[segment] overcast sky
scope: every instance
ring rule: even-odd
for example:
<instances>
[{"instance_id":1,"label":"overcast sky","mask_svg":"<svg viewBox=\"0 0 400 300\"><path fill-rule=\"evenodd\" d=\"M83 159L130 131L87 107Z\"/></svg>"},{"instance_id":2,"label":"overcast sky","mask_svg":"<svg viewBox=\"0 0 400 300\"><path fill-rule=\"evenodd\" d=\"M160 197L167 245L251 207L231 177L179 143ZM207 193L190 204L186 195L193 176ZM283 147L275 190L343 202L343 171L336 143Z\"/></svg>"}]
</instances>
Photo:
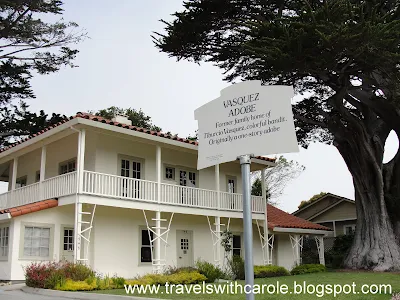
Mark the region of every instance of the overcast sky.
<instances>
[{"instance_id":1,"label":"overcast sky","mask_svg":"<svg viewBox=\"0 0 400 300\"><path fill-rule=\"evenodd\" d=\"M122 0L115 1L93 0L69 0L64 6L64 20L74 21L87 31L90 38L77 46L80 51L76 62L80 67L72 69L66 68L56 74L44 76L36 76L33 81L33 86L37 99L28 102L33 110L45 109L49 113L54 112L71 115L79 111L97 110L111 106L129 107L140 109L152 117L154 124L162 127L163 131L170 131L184 137L194 132L198 126L192 114L196 108L209 101L219 97L220 90L228 86L222 79L222 71L210 64L198 65L184 61L179 62L154 48L150 35L154 31L161 31L163 27L159 19L171 19L170 14L181 9L182 0L157 1L153 0L142 1ZM323 191L354 199L354 193L351 176L335 147L319 144L312 144L308 150L301 149L300 153L285 155L291 159L295 159L306 167L306 171L288 186L284 194L279 200L279 207L285 211L294 212L301 200L306 200L315 194ZM386 159L393 155L399 145L393 136L387 144L388 151Z\"/></svg>"}]
</instances>

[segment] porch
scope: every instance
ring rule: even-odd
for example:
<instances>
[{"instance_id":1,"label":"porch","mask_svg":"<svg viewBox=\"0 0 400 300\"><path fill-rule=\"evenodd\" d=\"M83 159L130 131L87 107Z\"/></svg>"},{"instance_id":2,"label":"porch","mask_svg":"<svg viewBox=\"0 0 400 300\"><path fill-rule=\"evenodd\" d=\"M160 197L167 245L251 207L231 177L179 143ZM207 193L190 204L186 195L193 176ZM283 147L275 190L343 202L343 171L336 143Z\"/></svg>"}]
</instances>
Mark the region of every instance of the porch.
<instances>
[{"instance_id":1,"label":"porch","mask_svg":"<svg viewBox=\"0 0 400 300\"><path fill-rule=\"evenodd\" d=\"M78 180L77 171L72 172L49 178L40 182L28 185L0 194L0 209L2 210L13 207L20 206L44 200L78 194L83 194L104 197L129 201L137 201L146 203L150 203L198 208L214 210L233 211L239 212L243 210L243 199L242 194L225 192L178 185L126 177L84 170L82 178L82 187L81 192L78 192ZM252 196L252 207L253 213L265 214L265 202L262 196ZM160 193L158 193L158 185L160 185Z\"/></svg>"}]
</instances>

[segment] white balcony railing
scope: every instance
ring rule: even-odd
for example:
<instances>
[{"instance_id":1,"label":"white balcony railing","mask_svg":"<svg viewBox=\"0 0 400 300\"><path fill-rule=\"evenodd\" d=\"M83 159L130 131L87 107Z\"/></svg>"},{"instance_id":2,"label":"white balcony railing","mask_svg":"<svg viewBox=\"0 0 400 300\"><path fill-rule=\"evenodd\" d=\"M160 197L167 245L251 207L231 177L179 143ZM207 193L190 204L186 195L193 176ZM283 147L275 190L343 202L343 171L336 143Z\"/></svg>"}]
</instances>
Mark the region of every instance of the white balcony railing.
<instances>
[{"instance_id":1,"label":"white balcony railing","mask_svg":"<svg viewBox=\"0 0 400 300\"><path fill-rule=\"evenodd\" d=\"M106 174L89 171L84 171L83 176L83 193L88 194L112 198L158 203L157 191L158 185L156 182ZM160 197L159 202L163 204L199 208L230 211L243 211L243 198L241 194L222 192L177 185L161 183L160 190ZM77 172L72 172L47 179L40 183L35 183L0 195L0 209L14 207L35 202L73 194L77 193ZM265 204L262 197L252 196L252 211L255 213L265 213Z\"/></svg>"},{"instance_id":2,"label":"white balcony railing","mask_svg":"<svg viewBox=\"0 0 400 300\"><path fill-rule=\"evenodd\" d=\"M149 202L158 202L157 195L157 182L143 180L89 171L84 171L83 182L83 192L87 194L132 200L139 200ZM243 211L243 196L239 194L220 192L220 201L218 204L218 192L216 191L177 185L161 183L160 199L160 203L165 204L211 209L216 209L232 211ZM252 196L252 210L256 213L261 213L265 212L264 202L262 197Z\"/></svg>"},{"instance_id":3,"label":"white balcony railing","mask_svg":"<svg viewBox=\"0 0 400 300\"><path fill-rule=\"evenodd\" d=\"M84 171L83 182L83 192L96 195L137 200L152 201L157 201L157 183L155 182L131 178L100 173L88 171Z\"/></svg>"},{"instance_id":4,"label":"white balcony railing","mask_svg":"<svg viewBox=\"0 0 400 300\"><path fill-rule=\"evenodd\" d=\"M76 172L72 172L44 180L42 183L39 182L29 185L22 187L16 189L0 195L0 209L4 209L23 205L33 203L38 201L45 200L68 195L76 193Z\"/></svg>"}]
</instances>

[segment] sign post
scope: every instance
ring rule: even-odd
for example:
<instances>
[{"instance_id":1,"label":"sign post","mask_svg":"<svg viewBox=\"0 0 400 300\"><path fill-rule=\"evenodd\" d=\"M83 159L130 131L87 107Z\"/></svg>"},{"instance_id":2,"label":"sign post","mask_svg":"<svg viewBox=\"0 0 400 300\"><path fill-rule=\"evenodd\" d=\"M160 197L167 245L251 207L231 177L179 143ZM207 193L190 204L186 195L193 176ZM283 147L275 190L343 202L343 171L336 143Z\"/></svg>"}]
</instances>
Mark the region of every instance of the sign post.
<instances>
[{"instance_id":1,"label":"sign post","mask_svg":"<svg viewBox=\"0 0 400 300\"><path fill-rule=\"evenodd\" d=\"M221 91L221 96L207 103L195 110L195 118L198 122L199 148L197 170L239 159L241 167L243 196L243 218L245 253L245 263L246 291L253 290L254 283L252 217L252 212L250 176L250 166L252 157L273 154L295 152L299 151L292 114L291 101L294 95L293 87L287 86L262 86L260 81L247 81L229 86ZM254 293L246 293L246 300L254 300Z\"/></svg>"},{"instance_id":2,"label":"sign post","mask_svg":"<svg viewBox=\"0 0 400 300\"><path fill-rule=\"evenodd\" d=\"M251 159L253 155L244 155L237 157L240 161L243 191L243 216L244 234L245 268L245 285L252 288L254 285L254 274L253 251L253 245L252 216L250 178L250 169ZM246 295L246 300L253 300L255 294L251 293Z\"/></svg>"}]
</instances>

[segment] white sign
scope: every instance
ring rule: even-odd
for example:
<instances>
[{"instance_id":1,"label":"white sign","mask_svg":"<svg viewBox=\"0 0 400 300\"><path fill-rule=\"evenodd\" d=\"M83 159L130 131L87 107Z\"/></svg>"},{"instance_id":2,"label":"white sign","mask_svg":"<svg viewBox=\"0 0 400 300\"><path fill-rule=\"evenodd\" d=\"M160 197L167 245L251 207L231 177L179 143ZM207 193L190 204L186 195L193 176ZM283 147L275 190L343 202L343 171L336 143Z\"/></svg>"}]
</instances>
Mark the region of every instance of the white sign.
<instances>
[{"instance_id":1,"label":"white sign","mask_svg":"<svg viewBox=\"0 0 400 300\"><path fill-rule=\"evenodd\" d=\"M198 164L197 168L201 169L222 163L236 160L239 155L253 154L259 156L271 154L295 152L299 151L293 120L291 101L294 95L293 87L287 86L262 86L260 81L247 81L230 86L222 90L220 97L196 109L195 118L198 122L198 137L199 143Z\"/></svg>"}]
</instances>

